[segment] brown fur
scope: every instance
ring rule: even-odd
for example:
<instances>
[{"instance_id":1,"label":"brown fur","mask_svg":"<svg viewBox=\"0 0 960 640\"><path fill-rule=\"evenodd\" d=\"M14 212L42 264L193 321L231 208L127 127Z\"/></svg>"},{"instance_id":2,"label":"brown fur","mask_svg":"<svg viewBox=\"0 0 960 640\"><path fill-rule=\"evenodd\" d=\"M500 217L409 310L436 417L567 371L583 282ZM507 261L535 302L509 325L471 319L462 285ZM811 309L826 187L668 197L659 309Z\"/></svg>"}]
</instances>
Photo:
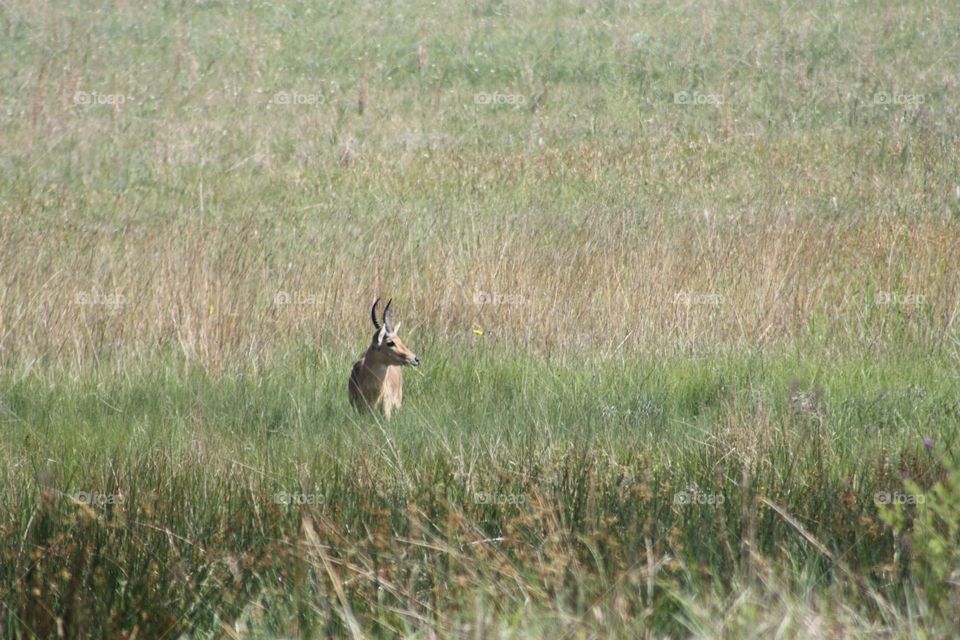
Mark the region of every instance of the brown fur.
<instances>
[{"instance_id":1,"label":"brown fur","mask_svg":"<svg viewBox=\"0 0 960 640\"><path fill-rule=\"evenodd\" d=\"M401 406L403 396L402 389L403 378L402 367L406 365L419 366L419 358L405 346L386 321L382 328L378 328L366 352L353 366L348 384L349 397L352 405L359 411L380 411L389 419L393 411Z\"/></svg>"}]
</instances>

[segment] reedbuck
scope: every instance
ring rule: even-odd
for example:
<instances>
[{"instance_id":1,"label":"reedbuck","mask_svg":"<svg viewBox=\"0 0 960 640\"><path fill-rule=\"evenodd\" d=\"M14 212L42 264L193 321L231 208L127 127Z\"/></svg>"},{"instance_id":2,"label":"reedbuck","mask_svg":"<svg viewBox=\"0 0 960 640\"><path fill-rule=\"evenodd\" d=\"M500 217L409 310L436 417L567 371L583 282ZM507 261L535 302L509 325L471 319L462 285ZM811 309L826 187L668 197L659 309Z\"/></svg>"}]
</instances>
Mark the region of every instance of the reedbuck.
<instances>
[{"instance_id":1,"label":"reedbuck","mask_svg":"<svg viewBox=\"0 0 960 640\"><path fill-rule=\"evenodd\" d=\"M376 298L371 309L371 318L375 331L370 345L365 353L353 366L348 385L350 401L357 410L379 410L389 419L394 408L399 408L402 402L402 375L401 366L406 365L419 366L420 362L419 358L401 342L396 333L400 325L393 327L389 315L389 310L392 299L388 301L384 309L382 326L377 320L376 311L379 298Z\"/></svg>"}]
</instances>

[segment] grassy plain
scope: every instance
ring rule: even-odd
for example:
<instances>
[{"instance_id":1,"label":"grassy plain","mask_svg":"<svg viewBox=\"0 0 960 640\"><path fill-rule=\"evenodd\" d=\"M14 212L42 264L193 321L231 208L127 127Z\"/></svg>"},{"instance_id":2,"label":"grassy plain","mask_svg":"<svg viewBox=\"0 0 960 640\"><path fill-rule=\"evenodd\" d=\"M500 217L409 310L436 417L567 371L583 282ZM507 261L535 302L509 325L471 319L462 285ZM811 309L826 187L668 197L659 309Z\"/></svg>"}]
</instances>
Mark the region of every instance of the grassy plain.
<instances>
[{"instance_id":1,"label":"grassy plain","mask_svg":"<svg viewBox=\"0 0 960 640\"><path fill-rule=\"evenodd\" d=\"M0 5L0 474L0 630L7 637L771 637L945 637L954 632L960 600L960 331L959 15L948 1L655 2L285 3L193 2L52 4L16 1ZM393 297L403 337L424 363L406 374L404 408L390 423L354 414L345 399L348 370L369 339L368 304L378 295Z\"/></svg>"}]
</instances>

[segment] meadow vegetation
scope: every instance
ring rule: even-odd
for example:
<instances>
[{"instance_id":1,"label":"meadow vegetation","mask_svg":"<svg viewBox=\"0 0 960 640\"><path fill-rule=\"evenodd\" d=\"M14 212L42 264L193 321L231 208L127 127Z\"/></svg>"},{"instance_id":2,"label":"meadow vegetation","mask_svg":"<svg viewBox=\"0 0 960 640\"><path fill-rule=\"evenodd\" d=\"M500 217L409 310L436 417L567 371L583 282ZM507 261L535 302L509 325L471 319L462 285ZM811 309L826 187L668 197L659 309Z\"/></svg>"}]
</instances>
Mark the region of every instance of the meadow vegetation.
<instances>
[{"instance_id":1,"label":"meadow vegetation","mask_svg":"<svg viewBox=\"0 0 960 640\"><path fill-rule=\"evenodd\" d=\"M945 637L955 634L960 600L960 331L959 15L948 1L845 1L349 3L201 1L50 3L17 0L0 5L0 542L0 632L5 637L267 638L272 637ZM351 364L370 340L369 304L391 296L402 337L424 363L405 374L404 405L390 422L352 412L345 391Z\"/></svg>"}]
</instances>

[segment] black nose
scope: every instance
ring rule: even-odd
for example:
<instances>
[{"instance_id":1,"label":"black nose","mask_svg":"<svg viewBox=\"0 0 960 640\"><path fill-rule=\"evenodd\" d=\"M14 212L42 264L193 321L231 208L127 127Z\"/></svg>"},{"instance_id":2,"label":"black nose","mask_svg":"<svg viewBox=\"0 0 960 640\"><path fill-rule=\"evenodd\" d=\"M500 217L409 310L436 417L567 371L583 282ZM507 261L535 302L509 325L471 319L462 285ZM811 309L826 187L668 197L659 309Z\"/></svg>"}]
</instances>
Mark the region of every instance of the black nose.
<instances>
[{"instance_id":1,"label":"black nose","mask_svg":"<svg viewBox=\"0 0 960 640\"><path fill-rule=\"evenodd\" d=\"M420 361L419 357L415 357L411 364L414 366L418 366L420 365Z\"/></svg>"}]
</instances>

